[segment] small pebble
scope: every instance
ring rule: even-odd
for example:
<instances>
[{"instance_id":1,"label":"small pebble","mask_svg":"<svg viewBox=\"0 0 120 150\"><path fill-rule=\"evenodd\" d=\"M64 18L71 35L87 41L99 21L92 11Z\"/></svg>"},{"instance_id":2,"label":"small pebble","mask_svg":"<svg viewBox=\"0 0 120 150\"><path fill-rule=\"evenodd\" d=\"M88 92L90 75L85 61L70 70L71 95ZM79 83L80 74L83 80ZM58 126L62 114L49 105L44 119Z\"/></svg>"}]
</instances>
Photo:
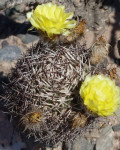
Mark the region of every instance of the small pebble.
<instances>
[{"instance_id":1,"label":"small pebble","mask_svg":"<svg viewBox=\"0 0 120 150\"><path fill-rule=\"evenodd\" d=\"M9 62L10 62L19 58L21 54L21 50L16 46L7 46L1 49L0 50L0 62L4 61Z\"/></svg>"},{"instance_id":2,"label":"small pebble","mask_svg":"<svg viewBox=\"0 0 120 150\"><path fill-rule=\"evenodd\" d=\"M22 42L26 44L31 43L39 39L39 36L30 34L26 33L28 34L18 34L17 37L19 37L22 41Z\"/></svg>"},{"instance_id":3,"label":"small pebble","mask_svg":"<svg viewBox=\"0 0 120 150\"><path fill-rule=\"evenodd\" d=\"M2 0L0 2L0 10L5 9L5 2L6 1Z\"/></svg>"},{"instance_id":4,"label":"small pebble","mask_svg":"<svg viewBox=\"0 0 120 150\"><path fill-rule=\"evenodd\" d=\"M119 109L115 112L115 116L116 115L119 122L120 122L120 109Z\"/></svg>"},{"instance_id":5,"label":"small pebble","mask_svg":"<svg viewBox=\"0 0 120 150\"><path fill-rule=\"evenodd\" d=\"M13 18L16 22L23 23L25 22L26 18L25 16L21 14L16 14L18 15L14 15Z\"/></svg>"},{"instance_id":6,"label":"small pebble","mask_svg":"<svg viewBox=\"0 0 120 150\"><path fill-rule=\"evenodd\" d=\"M16 13L16 11L14 7L12 8L7 8L5 11L5 15L7 16L11 16Z\"/></svg>"},{"instance_id":7,"label":"small pebble","mask_svg":"<svg viewBox=\"0 0 120 150\"><path fill-rule=\"evenodd\" d=\"M118 125L115 125L112 127L113 131L120 131L120 124L116 124Z\"/></svg>"},{"instance_id":8,"label":"small pebble","mask_svg":"<svg viewBox=\"0 0 120 150\"><path fill-rule=\"evenodd\" d=\"M97 139L96 144L96 150L106 150L110 149L113 145L114 133L111 126L108 126L104 128L101 133L100 137Z\"/></svg>"},{"instance_id":9,"label":"small pebble","mask_svg":"<svg viewBox=\"0 0 120 150\"><path fill-rule=\"evenodd\" d=\"M64 150L93 150L94 149L94 145L90 143L84 138L80 136L77 136L76 140L72 143L70 142L66 142L64 146Z\"/></svg>"},{"instance_id":10,"label":"small pebble","mask_svg":"<svg viewBox=\"0 0 120 150\"><path fill-rule=\"evenodd\" d=\"M1 44L2 48L3 48L9 45L7 41L5 40L4 41L3 40Z\"/></svg>"}]
</instances>

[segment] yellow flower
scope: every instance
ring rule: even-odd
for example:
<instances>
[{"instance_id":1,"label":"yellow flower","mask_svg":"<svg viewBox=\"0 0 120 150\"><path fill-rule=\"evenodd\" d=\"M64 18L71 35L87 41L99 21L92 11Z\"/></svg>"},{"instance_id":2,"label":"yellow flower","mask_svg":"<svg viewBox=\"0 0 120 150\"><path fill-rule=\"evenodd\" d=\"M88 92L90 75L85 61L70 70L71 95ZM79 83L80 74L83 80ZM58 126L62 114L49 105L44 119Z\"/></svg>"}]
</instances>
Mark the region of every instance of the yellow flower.
<instances>
[{"instance_id":1,"label":"yellow flower","mask_svg":"<svg viewBox=\"0 0 120 150\"><path fill-rule=\"evenodd\" d=\"M29 12L27 13L27 17L30 21L33 27L34 29L34 26L37 30L41 30L47 33L48 36L51 37L55 34L62 34L66 36L69 35L70 32L69 29L74 28L76 25L76 21L74 20L69 20L73 18L73 14L72 12L68 13L65 12L65 7L63 6L58 6L49 2L49 3L44 4L40 5L37 6L36 9L31 12Z\"/></svg>"},{"instance_id":2,"label":"yellow flower","mask_svg":"<svg viewBox=\"0 0 120 150\"><path fill-rule=\"evenodd\" d=\"M84 101L84 103L88 109L92 111L94 113L99 115L100 116L107 116L111 115L119 108L120 104L120 88L117 86L116 86L114 81L113 81L109 78L102 75L96 75L94 76L87 76L80 89L80 93L81 97Z\"/></svg>"}]
</instances>

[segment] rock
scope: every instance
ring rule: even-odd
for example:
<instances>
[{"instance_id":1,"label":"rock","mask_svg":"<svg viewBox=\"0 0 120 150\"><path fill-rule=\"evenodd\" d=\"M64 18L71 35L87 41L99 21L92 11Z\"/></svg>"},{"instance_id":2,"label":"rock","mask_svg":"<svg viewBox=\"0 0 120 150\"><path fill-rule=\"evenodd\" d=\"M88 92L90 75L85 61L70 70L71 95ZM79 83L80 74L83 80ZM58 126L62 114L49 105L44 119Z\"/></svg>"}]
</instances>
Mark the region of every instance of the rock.
<instances>
[{"instance_id":1,"label":"rock","mask_svg":"<svg viewBox=\"0 0 120 150\"><path fill-rule=\"evenodd\" d=\"M26 33L28 34L18 34L17 37L19 37L22 41L22 42L26 44L31 43L38 40L39 38L39 36L30 34Z\"/></svg>"},{"instance_id":2,"label":"rock","mask_svg":"<svg viewBox=\"0 0 120 150\"><path fill-rule=\"evenodd\" d=\"M116 124L118 125L115 125L112 127L113 131L120 131L120 124Z\"/></svg>"},{"instance_id":3,"label":"rock","mask_svg":"<svg viewBox=\"0 0 120 150\"><path fill-rule=\"evenodd\" d=\"M109 8L109 7L105 5L106 6L103 6L104 11L105 10L108 10Z\"/></svg>"},{"instance_id":4,"label":"rock","mask_svg":"<svg viewBox=\"0 0 120 150\"><path fill-rule=\"evenodd\" d=\"M5 5L7 1L8 0L1 0L0 3L0 10L4 9L6 6Z\"/></svg>"},{"instance_id":5,"label":"rock","mask_svg":"<svg viewBox=\"0 0 120 150\"><path fill-rule=\"evenodd\" d=\"M25 8L25 5L21 5L23 4L19 5L15 5L15 6L11 8L11 6L9 9L9 7L4 10L6 11L4 11L6 16L10 16L15 15L21 13L22 15Z\"/></svg>"},{"instance_id":6,"label":"rock","mask_svg":"<svg viewBox=\"0 0 120 150\"><path fill-rule=\"evenodd\" d=\"M5 149L0 149L2 150L27 150L25 144L26 143L20 142L19 141L14 143L13 142L12 146L8 146L6 147L5 145ZM7 148L8 149L6 149L6 148Z\"/></svg>"},{"instance_id":7,"label":"rock","mask_svg":"<svg viewBox=\"0 0 120 150\"><path fill-rule=\"evenodd\" d=\"M0 62L5 61L10 62L19 58L21 54L21 50L16 46L7 46L1 49L0 50Z\"/></svg>"},{"instance_id":8,"label":"rock","mask_svg":"<svg viewBox=\"0 0 120 150\"><path fill-rule=\"evenodd\" d=\"M11 14L11 9L9 8L8 7L5 11L5 15L8 16L12 15Z\"/></svg>"},{"instance_id":9,"label":"rock","mask_svg":"<svg viewBox=\"0 0 120 150\"><path fill-rule=\"evenodd\" d=\"M69 141L67 142L63 142L63 150L71 150L72 144L73 143Z\"/></svg>"},{"instance_id":10,"label":"rock","mask_svg":"<svg viewBox=\"0 0 120 150\"><path fill-rule=\"evenodd\" d=\"M20 12L20 5L15 5L14 7L17 12Z\"/></svg>"},{"instance_id":11,"label":"rock","mask_svg":"<svg viewBox=\"0 0 120 150\"><path fill-rule=\"evenodd\" d=\"M3 48L9 45L7 41L5 40L4 41L3 40L1 44L2 48Z\"/></svg>"},{"instance_id":12,"label":"rock","mask_svg":"<svg viewBox=\"0 0 120 150\"><path fill-rule=\"evenodd\" d=\"M46 150L62 150L62 142L60 145L54 148L46 147ZM37 150L37 149L36 148L36 150ZM39 150L40 150L40 149L39 148Z\"/></svg>"},{"instance_id":13,"label":"rock","mask_svg":"<svg viewBox=\"0 0 120 150\"><path fill-rule=\"evenodd\" d=\"M16 19L17 22L24 22L26 18L24 15L18 15Z\"/></svg>"},{"instance_id":14,"label":"rock","mask_svg":"<svg viewBox=\"0 0 120 150\"><path fill-rule=\"evenodd\" d=\"M119 109L115 112L115 116L116 115L119 122L120 122L120 109Z\"/></svg>"},{"instance_id":15,"label":"rock","mask_svg":"<svg viewBox=\"0 0 120 150\"><path fill-rule=\"evenodd\" d=\"M15 8L17 12L23 13L26 8L25 3L24 5L23 3L19 5L15 5L14 8Z\"/></svg>"},{"instance_id":16,"label":"rock","mask_svg":"<svg viewBox=\"0 0 120 150\"><path fill-rule=\"evenodd\" d=\"M89 143L88 142L85 138L82 138L80 137L73 143L72 148L71 150L93 150L93 145Z\"/></svg>"},{"instance_id":17,"label":"rock","mask_svg":"<svg viewBox=\"0 0 120 150\"><path fill-rule=\"evenodd\" d=\"M97 139L96 144L96 150L107 150L113 146L114 133L111 126L108 126L104 128L101 133L100 137Z\"/></svg>"},{"instance_id":18,"label":"rock","mask_svg":"<svg viewBox=\"0 0 120 150\"><path fill-rule=\"evenodd\" d=\"M12 16L13 20L15 20L15 22L24 23L26 19L26 17L25 16L21 14L16 14L18 15L14 14L16 15Z\"/></svg>"},{"instance_id":19,"label":"rock","mask_svg":"<svg viewBox=\"0 0 120 150\"><path fill-rule=\"evenodd\" d=\"M94 149L94 145L88 142L85 138L78 136L74 142L72 144L71 142L65 143L65 144L63 148L63 150L93 150Z\"/></svg>"},{"instance_id":20,"label":"rock","mask_svg":"<svg viewBox=\"0 0 120 150\"><path fill-rule=\"evenodd\" d=\"M6 16L10 16L18 12L16 10L13 6L13 8L8 8L5 10L5 14Z\"/></svg>"},{"instance_id":21,"label":"rock","mask_svg":"<svg viewBox=\"0 0 120 150\"><path fill-rule=\"evenodd\" d=\"M81 138L80 140L81 150L93 150L94 149L94 145L88 142L85 138ZM74 150L78 150L76 146L76 149L72 149Z\"/></svg>"}]
</instances>

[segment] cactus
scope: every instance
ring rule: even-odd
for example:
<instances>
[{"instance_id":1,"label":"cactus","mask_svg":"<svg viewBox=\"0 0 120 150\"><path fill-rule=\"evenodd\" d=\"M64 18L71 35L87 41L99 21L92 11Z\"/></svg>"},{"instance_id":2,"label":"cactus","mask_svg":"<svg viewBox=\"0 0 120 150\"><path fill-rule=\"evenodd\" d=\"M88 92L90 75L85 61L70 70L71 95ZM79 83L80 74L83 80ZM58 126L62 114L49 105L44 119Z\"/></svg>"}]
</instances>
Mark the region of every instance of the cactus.
<instances>
[{"instance_id":1,"label":"cactus","mask_svg":"<svg viewBox=\"0 0 120 150\"><path fill-rule=\"evenodd\" d=\"M80 46L70 44L62 46L60 45L49 46L49 43L38 42L35 46L32 46L24 56L18 60L15 68L14 68L9 76L10 83L5 86L6 91L6 95L4 98L8 110L11 115L16 118L18 124L17 125L19 129L25 131L29 137L34 136L35 140L41 143L49 146L56 145L60 142L67 140L73 140L79 133L83 134L83 131L90 125L88 120L89 116L85 112L84 106L82 105L82 101L80 101L79 91L79 87L80 81L84 80L86 74L89 68L86 64L88 64L89 52L84 45Z\"/></svg>"}]
</instances>

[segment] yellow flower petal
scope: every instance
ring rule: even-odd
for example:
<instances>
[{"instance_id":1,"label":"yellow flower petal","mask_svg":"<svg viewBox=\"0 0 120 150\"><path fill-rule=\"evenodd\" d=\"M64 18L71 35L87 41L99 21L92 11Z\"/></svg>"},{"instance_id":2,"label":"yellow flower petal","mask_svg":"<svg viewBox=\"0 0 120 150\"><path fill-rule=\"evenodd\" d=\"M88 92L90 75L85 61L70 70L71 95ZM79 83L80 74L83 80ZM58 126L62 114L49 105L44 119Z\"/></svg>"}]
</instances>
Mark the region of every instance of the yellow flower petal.
<instances>
[{"instance_id":1,"label":"yellow flower petal","mask_svg":"<svg viewBox=\"0 0 120 150\"><path fill-rule=\"evenodd\" d=\"M54 33L55 34L62 34L67 36L70 32L69 29L74 28L76 25L76 21L74 20L69 20L73 18L73 14L72 12L68 13L65 12L65 7L63 6L58 6L49 2L49 3L44 4L40 5L38 5L34 11L27 13L27 17L30 21L32 25L33 26L39 30L45 31L49 37L52 37Z\"/></svg>"},{"instance_id":2,"label":"yellow flower petal","mask_svg":"<svg viewBox=\"0 0 120 150\"><path fill-rule=\"evenodd\" d=\"M68 36L70 33L70 31L66 30L64 30L63 34L64 36Z\"/></svg>"},{"instance_id":3,"label":"yellow flower petal","mask_svg":"<svg viewBox=\"0 0 120 150\"><path fill-rule=\"evenodd\" d=\"M96 75L94 76L87 76L80 89L80 94L82 98L84 101L84 103L88 109L92 111L92 112L101 116L108 116L113 114L120 106L120 88L117 86L116 86L114 81L113 81L109 78L102 75Z\"/></svg>"},{"instance_id":4,"label":"yellow flower petal","mask_svg":"<svg viewBox=\"0 0 120 150\"><path fill-rule=\"evenodd\" d=\"M27 18L30 19L33 14L33 12L28 12L27 14Z\"/></svg>"},{"instance_id":5,"label":"yellow flower petal","mask_svg":"<svg viewBox=\"0 0 120 150\"><path fill-rule=\"evenodd\" d=\"M73 12L71 12L65 15L66 17L66 19L72 19L73 15L74 15Z\"/></svg>"}]
</instances>

